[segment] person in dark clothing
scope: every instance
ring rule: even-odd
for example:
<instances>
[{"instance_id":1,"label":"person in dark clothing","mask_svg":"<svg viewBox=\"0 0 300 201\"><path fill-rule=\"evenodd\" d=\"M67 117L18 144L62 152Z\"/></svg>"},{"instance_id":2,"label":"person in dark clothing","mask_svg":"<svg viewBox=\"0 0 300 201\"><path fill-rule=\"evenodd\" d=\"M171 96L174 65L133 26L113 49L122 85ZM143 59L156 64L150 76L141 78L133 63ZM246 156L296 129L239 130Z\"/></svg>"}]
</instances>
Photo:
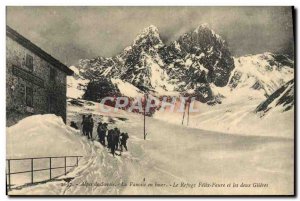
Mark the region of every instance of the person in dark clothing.
<instances>
[{"instance_id":1,"label":"person in dark clothing","mask_svg":"<svg viewBox=\"0 0 300 201\"><path fill-rule=\"evenodd\" d=\"M97 134L99 142L101 143L100 140L101 142L100 138L101 138L100 132L101 134L102 126L103 124L100 122L99 121L97 128Z\"/></svg>"},{"instance_id":2,"label":"person in dark clothing","mask_svg":"<svg viewBox=\"0 0 300 201\"><path fill-rule=\"evenodd\" d=\"M87 131L88 139L92 139L93 129L94 125L94 121L93 120L92 115L90 115L89 114L88 119L87 123L88 121L87 125L88 123L87 127Z\"/></svg>"},{"instance_id":3,"label":"person in dark clothing","mask_svg":"<svg viewBox=\"0 0 300 201\"><path fill-rule=\"evenodd\" d=\"M111 152L113 155L114 157L115 153L116 148L117 149L119 141L119 137L118 128L114 128L114 129L112 133L111 144Z\"/></svg>"},{"instance_id":4,"label":"person in dark clothing","mask_svg":"<svg viewBox=\"0 0 300 201\"><path fill-rule=\"evenodd\" d=\"M115 142L115 150L118 150L120 141L120 130L118 128L114 128L114 132L116 136L114 137L116 137Z\"/></svg>"},{"instance_id":5,"label":"person in dark clothing","mask_svg":"<svg viewBox=\"0 0 300 201\"><path fill-rule=\"evenodd\" d=\"M120 143L121 141L120 145L121 153L123 150L123 145L126 150L127 151L128 151L127 146L127 139L129 138L128 133L122 132L120 136L121 138Z\"/></svg>"},{"instance_id":6,"label":"person in dark clothing","mask_svg":"<svg viewBox=\"0 0 300 201\"><path fill-rule=\"evenodd\" d=\"M112 139L113 131L111 128L108 132L107 139L107 144L108 142L107 148L110 149L111 149L112 145Z\"/></svg>"},{"instance_id":7,"label":"person in dark clothing","mask_svg":"<svg viewBox=\"0 0 300 201\"><path fill-rule=\"evenodd\" d=\"M73 121L71 121L70 124L70 126L76 129L78 129L78 128L77 124Z\"/></svg>"},{"instance_id":8,"label":"person in dark clothing","mask_svg":"<svg viewBox=\"0 0 300 201\"><path fill-rule=\"evenodd\" d=\"M102 124L101 121L98 126L97 130L99 141L104 147L105 145L105 138L107 129L107 125L106 123Z\"/></svg>"},{"instance_id":9,"label":"person in dark clothing","mask_svg":"<svg viewBox=\"0 0 300 201\"><path fill-rule=\"evenodd\" d=\"M88 121L87 123L88 119L84 114L82 117L82 124L81 122L82 128L82 132L84 136L87 136L88 130Z\"/></svg>"}]
</instances>

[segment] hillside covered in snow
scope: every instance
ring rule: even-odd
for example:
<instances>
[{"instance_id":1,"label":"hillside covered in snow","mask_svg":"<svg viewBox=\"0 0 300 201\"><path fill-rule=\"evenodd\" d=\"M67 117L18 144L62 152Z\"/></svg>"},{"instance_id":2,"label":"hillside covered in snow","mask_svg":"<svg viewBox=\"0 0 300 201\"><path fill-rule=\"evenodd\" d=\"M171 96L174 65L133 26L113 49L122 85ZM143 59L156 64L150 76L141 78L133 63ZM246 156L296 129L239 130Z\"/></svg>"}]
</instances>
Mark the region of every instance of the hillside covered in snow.
<instances>
[{"instance_id":1,"label":"hillside covered in snow","mask_svg":"<svg viewBox=\"0 0 300 201\"><path fill-rule=\"evenodd\" d=\"M235 68L228 84L232 90L246 89L245 90L253 89L261 92L265 97L269 96L283 85L292 79L294 75L294 62L287 57L283 55L274 54L267 52L262 54L252 55L243 56L235 59Z\"/></svg>"},{"instance_id":2,"label":"hillside covered in snow","mask_svg":"<svg viewBox=\"0 0 300 201\"><path fill-rule=\"evenodd\" d=\"M114 113L104 113L99 111L100 103L75 99L69 99L68 104L68 110L67 125L72 121L80 125L78 130L71 128L63 123L62 119L53 115L41 115L28 117L9 129L7 143L9 157L28 157L44 155L78 154L84 157L79 160L79 166L70 170L66 176L60 176L56 179L41 184L29 186L9 191L9 195L144 195L219 195L230 194L234 195L247 194L262 195L293 194L293 139L268 136L254 136L230 135L219 132L209 131L171 124L151 117L146 117L147 124L146 128L148 135L146 140L143 139L143 119L141 115L120 110ZM97 141L96 133L93 134L94 141L90 141L79 133L82 114L93 114L94 122L107 122L110 129L116 127L130 134L128 142L128 152L123 152L121 156L114 157L101 145ZM233 183L251 184L253 187L243 188L222 187L222 184ZM12 182L21 183L30 179L30 172L26 175L15 177ZM268 184L268 188L258 188L253 186L254 182ZM31 166L24 164L19 165L15 164L14 168L22 170ZM47 162L36 164L41 168L45 168ZM49 171L44 171L42 175L49 177ZM208 184L213 185L213 189L204 186ZM24 133L20 134L16 131L21 129ZM62 161L55 165L60 166ZM174 187L177 183L179 187Z\"/></svg>"},{"instance_id":3,"label":"hillside covered in snow","mask_svg":"<svg viewBox=\"0 0 300 201\"><path fill-rule=\"evenodd\" d=\"M294 107L294 83L294 79L292 79L277 90L272 94L263 102L256 108L256 112L263 112L264 114L270 111L272 111L276 110L282 112L288 111L293 109Z\"/></svg>"}]
</instances>

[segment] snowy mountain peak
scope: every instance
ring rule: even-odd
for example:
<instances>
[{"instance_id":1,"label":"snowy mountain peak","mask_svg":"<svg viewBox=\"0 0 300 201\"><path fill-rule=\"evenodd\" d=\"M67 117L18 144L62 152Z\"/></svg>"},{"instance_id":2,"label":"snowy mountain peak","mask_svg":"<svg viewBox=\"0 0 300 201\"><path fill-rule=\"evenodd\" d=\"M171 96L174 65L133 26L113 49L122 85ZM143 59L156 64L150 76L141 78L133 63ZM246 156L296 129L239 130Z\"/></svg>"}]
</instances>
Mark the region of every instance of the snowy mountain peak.
<instances>
[{"instance_id":1,"label":"snowy mountain peak","mask_svg":"<svg viewBox=\"0 0 300 201\"><path fill-rule=\"evenodd\" d=\"M144 29L136 38L133 45L138 45L142 43L143 44L147 44L155 46L156 45L162 46L163 44L161 40L159 34L157 26L151 25L150 26Z\"/></svg>"},{"instance_id":2,"label":"snowy mountain peak","mask_svg":"<svg viewBox=\"0 0 300 201\"><path fill-rule=\"evenodd\" d=\"M162 95L169 94L175 92L181 94L191 91L196 98L201 102L211 104L220 103L220 97L228 98L232 95L258 97L263 99L269 96L281 86L292 78L293 74L293 61L284 55L274 54L267 52L262 54L242 56L238 58L233 58L229 49L225 41L206 24L202 24L193 31L188 32L166 46L160 38L157 27L151 25L143 30L136 38L133 44L127 47L119 54L114 57L108 58L99 57L92 59L81 60L79 66L81 78L87 80L96 81L102 77L109 78L118 79L125 83L126 86L132 85L132 88L136 88L144 92ZM225 88L229 90L221 90Z\"/></svg>"},{"instance_id":3,"label":"snowy mountain peak","mask_svg":"<svg viewBox=\"0 0 300 201\"><path fill-rule=\"evenodd\" d=\"M209 34L210 36L210 34L214 37L218 39L219 41L223 43L225 42L220 35L216 34L216 33L212 28L211 30L210 26L206 23L199 25L193 32L197 34L201 34L201 35L205 34Z\"/></svg>"},{"instance_id":4,"label":"snowy mountain peak","mask_svg":"<svg viewBox=\"0 0 300 201\"><path fill-rule=\"evenodd\" d=\"M150 33L150 32L154 33L158 33L158 28L156 26L152 25L149 26L145 28L144 27L143 33Z\"/></svg>"},{"instance_id":5,"label":"snowy mountain peak","mask_svg":"<svg viewBox=\"0 0 300 201\"><path fill-rule=\"evenodd\" d=\"M208 23L205 23L201 24L193 31L197 32L198 30L205 29L210 29Z\"/></svg>"}]
</instances>

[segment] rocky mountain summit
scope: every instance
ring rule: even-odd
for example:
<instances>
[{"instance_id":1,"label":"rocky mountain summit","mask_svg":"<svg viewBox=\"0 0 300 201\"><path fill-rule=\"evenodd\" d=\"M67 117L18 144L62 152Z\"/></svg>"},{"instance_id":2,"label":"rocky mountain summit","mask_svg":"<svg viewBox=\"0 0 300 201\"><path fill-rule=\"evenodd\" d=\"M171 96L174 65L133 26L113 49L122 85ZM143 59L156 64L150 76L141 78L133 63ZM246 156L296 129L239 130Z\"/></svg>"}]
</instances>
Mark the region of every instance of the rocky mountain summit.
<instances>
[{"instance_id":1,"label":"rocky mountain summit","mask_svg":"<svg viewBox=\"0 0 300 201\"><path fill-rule=\"evenodd\" d=\"M214 96L210 86L212 83L216 86L222 87L226 85L229 79L231 72L234 68L234 61L228 48L226 42L206 25L201 25L194 30L183 35L173 42L168 45L164 44L160 37L158 30L155 26L151 25L143 30L136 38L131 46L129 46L116 56L108 58L100 57L89 59L80 60L78 67L82 76L90 80L94 80L103 77L108 77L121 80L129 83L146 93L152 93L158 95L165 95L174 92L178 94L186 94L195 95L199 101L204 102L212 100Z\"/></svg>"},{"instance_id":2,"label":"rocky mountain summit","mask_svg":"<svg viewBox=\"0 0 300 201\"><path fill-rule=\"evenodd\" d=\"M86 90L83 93L85 98L97 101L101 100L101 94L113 94L131 97L136 96L141 96L145 93L157 96L174 96L187 95L195 97L198 101L212 105L219 103L226 99L236 99L247 96L251 99L259 99L263 101L269 97L277 90L294 77L294 62L285 55L275 54L269 52L253 55L247 55L235 58L230 53L227 43L217 34L205 24L203 24L181 36L176 40L167 44L162 41L157 27L152 25L146 28L133 40L132 44L126 48L114 57L98 57L91 59L81 59L78 66L71 68L76 68L80 79L80 88ZM99 97L89 97L89 94L98 94ZM73 83L78 83L73 80ZM107 90L104 92L100 90Z\"/></svg>"}]
</instances>

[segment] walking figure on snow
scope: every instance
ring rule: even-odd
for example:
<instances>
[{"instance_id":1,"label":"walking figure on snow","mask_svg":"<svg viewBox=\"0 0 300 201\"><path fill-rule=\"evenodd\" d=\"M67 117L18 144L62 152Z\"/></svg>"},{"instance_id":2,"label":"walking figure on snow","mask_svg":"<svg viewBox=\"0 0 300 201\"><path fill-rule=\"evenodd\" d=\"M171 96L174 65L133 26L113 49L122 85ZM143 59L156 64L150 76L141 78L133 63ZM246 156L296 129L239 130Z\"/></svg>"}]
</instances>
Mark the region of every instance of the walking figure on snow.
<instances>
[{"instance_id":1,"label":"walking figure on snow","mask_svg":"<svg viewBox=\"0 0 300 201\"><path fill-rule=\"evenodd\" d=\"M112 135L113 131L112 129L108 130L107 139L108 146L107 144L108 151L110 148L111 150L112 142Z\"/></svg>"},{"instance_id":2,"label":"walking figure on snow","mask_svg":"<svg viewBox=\"0 0 300 201\"><path fill-rule=\"evenodd\" d=\"M106 123L99 122L97 128L97 133L99 141L103 146L106 146L105 137L107 140L107 147L108 149L112 154L114 157L115 155L116 150L120 150L120 155L123 150L123 146L127 152L127 143L128 137L129 139L128 133L122 132L116 127L113 129L108 130L108 124ZM83 135L88 137L88 139L92 139L93 129L94 125L94 121L91 114L87 116L83 114L82 119L82 124L81 122Z\"/></svg>"},{"instance_id":3,"label":"walking figure on snow","mask_svg":"<svg viewBox=\"0 0 300 201\"><path fill-rule=\"evenodd\" d=\"M115 155L115 151L118 150L122 151L122 145L126 150L127 152L127 147L126 143L128 138L129 138L127 133L123 133L121 134L120 130L117 128L113 128L115 129L111 129L108 131L107 140L108 144L108 148L111 152L113 156Z\"/></svg>"},{"instance_id":4,"label":"walking figure on snow","mask_svg":"<svg viewBox=\"0 0 300 201\"><path fill-rule=\"evenodd\" d=\"M82 128L82 132L84 136L87 136L88 131L87 133L88 129L87 124L87 118L84 114L82 117L82 124L81 122Z\"/></svg>"},{"instance_id":5,"label":"walking figure on snow","mask_svg":"<svg viewBox=\"0 0 300 201\"><path fill-rule=\"evenodd\" d=\"M89 115L87 118L84 114L82 117L82 129L83 135L88 137L88 139L92 139L92 135L93 131L94 123L92 116L93 115Z\"/></svg>"},{"instance_id":6,"label":"walking figure on snow","mask_svg":"<svg viewBox=\"0 0 300 201\"><path fill-rule=\"evenodd\" d=\"M116 127L115 129L114 127L115 139L115 143L114 141L115 146L115 150L118 150L120 141L120 130Z\"/></svg>"},{"instance_id":7,"label":"walking figure on snow","mask_svg":"<svg viewBox=\"0 0 300 201\"><path fill-rule=\"evenodd\" d=\"M121 137L120 141L120 145L121 153L123 150L123 146L127 152L128 151L127 146L127 139L129 138L128 133L122 132L120 136Z\"/></svg>"},{"instance_id":8,"label":"walking figure on snow","mask_svg":"<svg viewBox=\"0 0 300 201\"><path fill-rule=\"evenodd\" d=\"M97 128L98 139L99 137L99 141L104 147L105 145L105 140L107 129L107 123L103 123L103 125L100 121Z\"/></svg>"},{"instance_id":9,"label":"walking figure on snow","mask_svg":"<svg viewBox=\"0 0 300 201\"><path fill-rule=\"evenodd\" d=\"M89 115L88 118L88 139L92 139L92 135L93 131L94 123L92 116L93 115Z\"/></svg>"},{"instance_id":10,"label":"walking figure on snow","mask_svg":"<svg viewBox=\"0 0 300 201\"><path fill-rule=\"evenodd\" d=\"M113 128L115 129L111 130L110 143L110 147L112 155L115 156L115 151L117 150L119 141L119 134L118 130L120 129L116 128Z\"/></svg>"}]
</instances>

